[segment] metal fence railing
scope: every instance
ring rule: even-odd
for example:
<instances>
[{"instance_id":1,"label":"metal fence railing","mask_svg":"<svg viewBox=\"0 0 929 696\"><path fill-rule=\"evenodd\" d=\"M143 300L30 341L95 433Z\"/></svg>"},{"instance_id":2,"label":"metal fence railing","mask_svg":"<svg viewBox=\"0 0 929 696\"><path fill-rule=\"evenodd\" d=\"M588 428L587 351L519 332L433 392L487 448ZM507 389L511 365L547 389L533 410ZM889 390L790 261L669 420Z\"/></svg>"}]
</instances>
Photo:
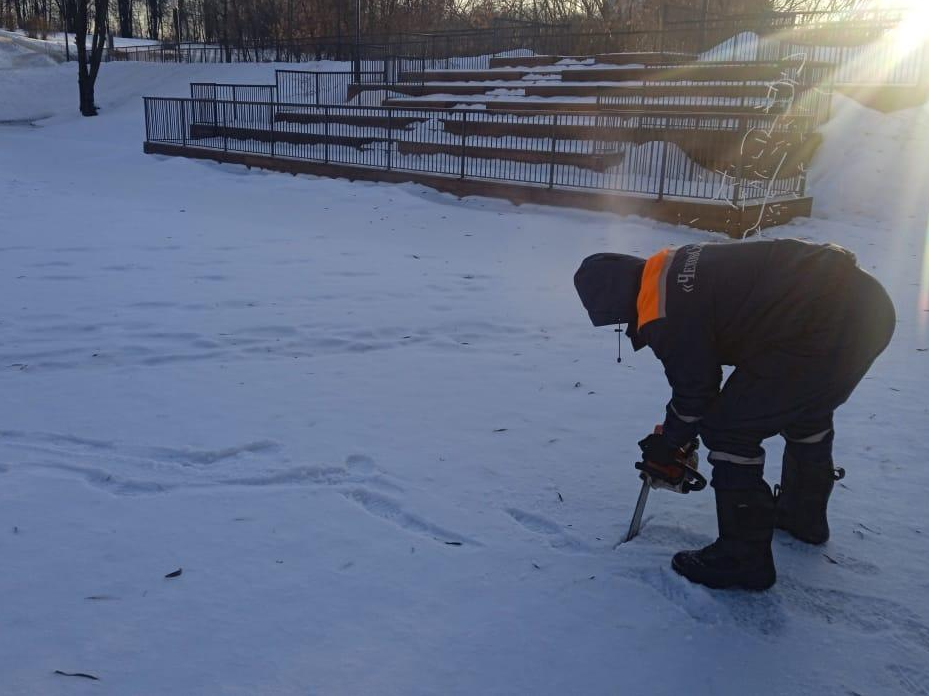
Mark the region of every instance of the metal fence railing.
<instances>
[{"instance_id":1,"label":"metal fence railing","mask_svg":"<svg viewBox=\"0 0 929 696\"><path fill-rule=\"evenodd\" d=\"M910 86L929 81L928 56L924 45L902 47L898 41L882 40L907 21L907 13L898 9L843 12L786 12L724 17L668 5L660 28L609 31L573 31L565 25L533 25L474 30L412 33L377 36L367 35L358 45L343 37L304 38L238 47L191 43L119 48L107 53L108 59L198 63L271 61L294 62L329 59L354 62L355 71L390 71L388 64L396 55L420 62L421 69L487 69L492 57L542 55L591 55L622 52L661 52L693 55L702 61L772 61L796 54L810 61L836 64L836 84L884 84Z\"/></svg>"},{"instance_id":2,"label":"metal fence railing","mask_svg":"<svg viewBox=\"0 0 929 696\"><path fill-rule=\"evenodd\" d=\"M245 101L276 102L277 98L275 85L255 84L209 83L190 83L190 98L197 100Z\"/></svg>"},{"instance_id":3,"label":"metal fence railing","mask_svg":"<svg viewBox=\"0 0 929 696\"><path fill-rule=\"evenodd\" d=\"M340 106L145 97L146 141L191 149L258 154L275 158L540 186L635 194L659 198L671 197L722 201L733 205L804 196L807 166L815 140L803 118L777 118L765 115L622 112L513 114L476 110L446 110L351 106Z\"/></svg>"},{"instance_id":4,"label":"metal fence railing","mask_svg":"<svg viewBox=\"0 0 929 696\"><path fill-rule=\"evenodd\" d=\"M275 70L275 81L278 101L290 103L311 104L341 104L347 102L354 95L349 92L352 84L371 85L386 85L390 75L385 70L356 72L352 71L321 71Z\"/></svg>"},{"instance_id":5,"label":"metal fence railing","mask_svg":"<svg viewBox=\"0 0 929 696\"><path fill-rule=\"evenodd\" d=\"M275 85L238 84L224 83L190 83L190 97L194 103L193 112L193 123L215 121L217 116L216 103L220 101L231 103L232 107L227 112L227 117L232 124L249 115L247 109L239 109L236 105L242 102L261 102L271 104L277 102L277 89Z\"/></svg>"}]
</instances>

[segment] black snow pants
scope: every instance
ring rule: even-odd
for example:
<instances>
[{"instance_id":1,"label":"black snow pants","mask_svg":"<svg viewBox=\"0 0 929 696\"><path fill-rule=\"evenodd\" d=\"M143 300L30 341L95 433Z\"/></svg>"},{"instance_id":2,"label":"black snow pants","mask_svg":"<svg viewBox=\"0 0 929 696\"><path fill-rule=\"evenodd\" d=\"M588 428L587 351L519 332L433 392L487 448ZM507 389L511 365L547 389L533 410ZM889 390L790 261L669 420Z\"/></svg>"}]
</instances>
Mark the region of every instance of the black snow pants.
<instances>
[{"instance_id":1,"label":"black snow pants","mask_svg":"<svg viewBox=\"0 0 929 696\"><path fill-rule=\"evenodd\" d=\"M725 384L719 396L704 416L700 429L701 440L710 451L708 458L713 466L713 484L717 489L750 488L762 482L764 459L763 441L779 433L785 438L787 449L799 463L832 461L833 412L847 400L875 360L890 343L896 323L894 307L886 291L876 279L861 269L856 269L840 292L830 321L791 346L775 346L748 366L737 366Z\"/></svg>"}]
</instances>

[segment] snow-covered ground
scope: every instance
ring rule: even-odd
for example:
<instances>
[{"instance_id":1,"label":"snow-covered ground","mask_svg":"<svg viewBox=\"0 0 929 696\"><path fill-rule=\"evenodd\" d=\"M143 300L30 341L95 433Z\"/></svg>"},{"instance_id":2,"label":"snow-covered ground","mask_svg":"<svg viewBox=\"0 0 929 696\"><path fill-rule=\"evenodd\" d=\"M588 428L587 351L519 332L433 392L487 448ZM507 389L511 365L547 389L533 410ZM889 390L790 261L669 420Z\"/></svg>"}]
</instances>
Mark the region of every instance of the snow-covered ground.
<instances>
[{"instance_id":1,"label":"snow-covered ground","mask_svg":"<svg viewBox=\"0 0 929 696\"><path fill-rule=\"evenodd\" d=\"M31 41L12 33L0 31L0 70L5 70L51 66L57 62L54 56L42 51L38 51L33 48Z\"/></svg>"},{"instance_id":2,"label":"snow-covered ground","mask_svg":"<svg viewBox=\"0 0 929 696\"><path fill-rule=\"evenodd\" d=\"M927 243L927 108L884 117L840 99L814 172L815 217L770 233L847 244L890 289L900 315L896 339L838 417L838 458L850 474L833 496L833 540L817 549L776 536L777 585L769 593L713 592L684 582L667 566L673 550L707 543L715 533L712 495L653 495L641 538L615 549L637 497L636 442L660 418L669 392L657 360L624 347L622 365L615 364L615 335L591 327L572 289L572 273L583 256L603 249L648 255L664 245L723 240L710 234L636 219L446 196L419 186L353 183L142 155L142 94L185 94L188 81L267 82L272 65L196 66L108 64L101 70L98 118L77 118L74 65L0 71L0 263L0 694L44 694L926 694L929 690L929 480L923 436L929 419L929 247ZM771 442L769 479L778 479L780 444ZM94 674L100 681L54 674L55 670Z\"/></svg>"}]
</instances>

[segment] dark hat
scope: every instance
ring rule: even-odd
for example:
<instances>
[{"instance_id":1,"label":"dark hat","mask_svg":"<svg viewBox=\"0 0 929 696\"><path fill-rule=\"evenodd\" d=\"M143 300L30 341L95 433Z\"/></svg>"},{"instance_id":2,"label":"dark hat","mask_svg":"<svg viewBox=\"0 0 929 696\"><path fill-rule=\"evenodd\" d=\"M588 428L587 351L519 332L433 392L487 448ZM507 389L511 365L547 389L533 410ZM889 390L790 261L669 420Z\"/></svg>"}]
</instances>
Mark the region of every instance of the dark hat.
<instances>
[{"instance_id":1,"label":"dark hat","mask_svg":"<svg viewBox=\"0 0 929 696\"><path fill-rule=\"evenodd\" d=\"M645 260L635 256L611 253L601 253L590 256L584 260L574 277L574 283L579 296L595 327L617 324L628 324L626 333L630 338L636 351L645 345L637 336L637 301Z\"/></svg>"}]
</instances>

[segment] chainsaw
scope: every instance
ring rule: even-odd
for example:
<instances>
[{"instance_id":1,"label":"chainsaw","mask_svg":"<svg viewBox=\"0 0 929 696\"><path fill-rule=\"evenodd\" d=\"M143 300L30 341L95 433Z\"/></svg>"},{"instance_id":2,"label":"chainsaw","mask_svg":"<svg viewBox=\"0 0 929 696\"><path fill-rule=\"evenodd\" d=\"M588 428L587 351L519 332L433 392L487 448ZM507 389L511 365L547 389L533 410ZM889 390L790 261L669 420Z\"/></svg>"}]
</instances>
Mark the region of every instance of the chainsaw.
<instances>
[{"instance_id":1,"label":"chainsaw","mask_svg":"<svg viewBox=\"0 0 929 696\"><path fill-rule=\"evenodd\" d=\"M676 463L669 466L650 461L636 462L635 467L639 472L642 485L627 535L620 543L624 543L633 539L640 531L644 510L651 489L664 489L683 494L704 489L707 483L705 478L698 470L699 460L697 450L698 443L695 439L679 450L675 457ZM661 434L662 430L661 426L656 426L654 434Z\"/></svg>"}]
</instances>

